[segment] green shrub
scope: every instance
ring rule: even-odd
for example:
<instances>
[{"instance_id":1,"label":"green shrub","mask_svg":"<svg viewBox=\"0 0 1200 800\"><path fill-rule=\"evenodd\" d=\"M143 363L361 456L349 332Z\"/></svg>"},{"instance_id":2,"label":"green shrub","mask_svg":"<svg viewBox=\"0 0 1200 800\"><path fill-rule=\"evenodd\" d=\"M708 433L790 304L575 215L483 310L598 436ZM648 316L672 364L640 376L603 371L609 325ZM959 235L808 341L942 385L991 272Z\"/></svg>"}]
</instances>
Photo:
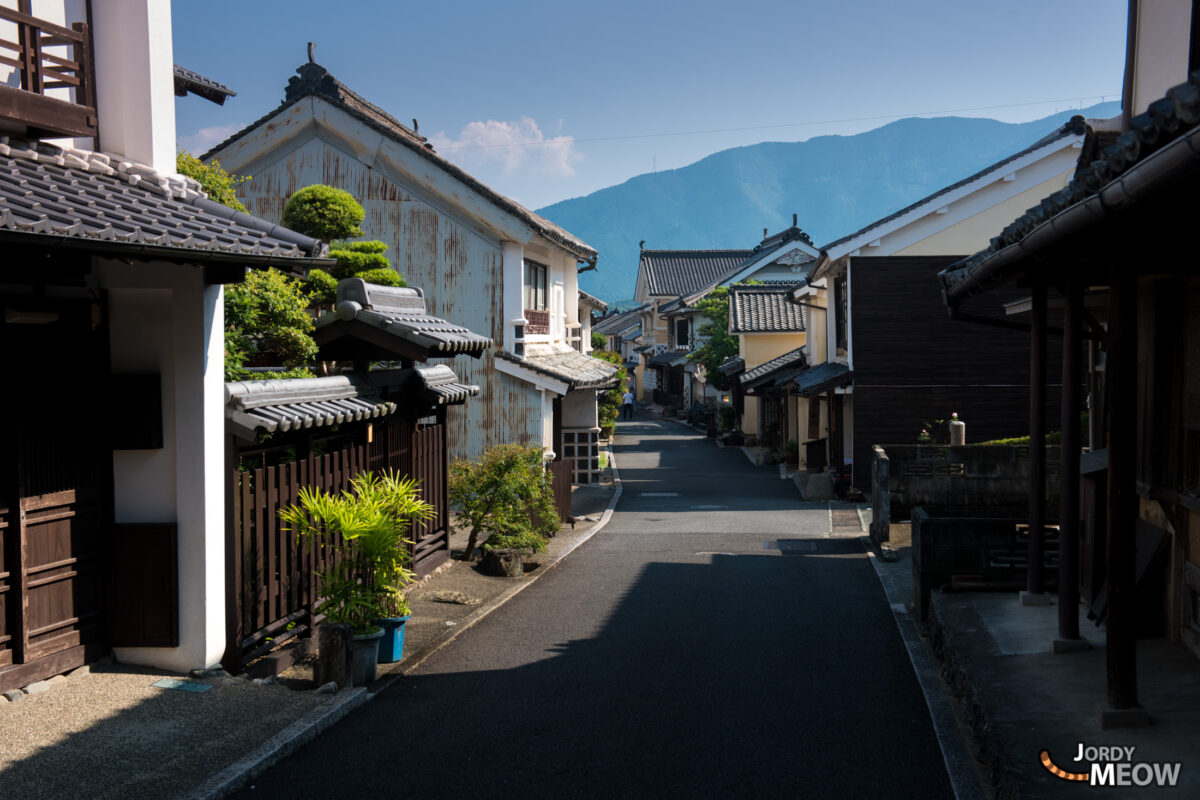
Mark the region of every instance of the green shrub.
<instances>
[{"instance_id":1,"label":"green shrub","mask_svg":"<svg viewBox=\"0 0 1200 800\"><path fill-rule=\"evenodd\" d=\"M198 181L209 199L239 211L246 212L246 207L236 198L236 189L238 185L251 179L249 176L234 176L225 171L216 159L208 164L203 163L199 159L185 151L180 151L177 155L176 170L181 174Z\"/></svg>"},{"instance_id":2,"label":"green shrub","mask_svg":"<svg viewBox=\"0 0 1200 800\"><path fill-rule=\"evenodd\" d=\"M606 348L607 343L606 338L603 334L593 331L591 334L591 346L593 350L602 350Z\"/></svg>"},{"instance_id":3,"label":"green shrub","mask_svg":"<svg viewBox=\"0 0 1200 800\"><path fill-rule=\"evenodd\" d=\"M303 289L309 296L312 303L317 306L333 306L336 302L337 287L338 283L337 279L324 270L318 269L311 269L308 274L303 284Z\"/></svg>"},{"instance_id":4,"label":"green shrub","mask_svg":"<svg viewBox=\"0 0 1200 800\"><path fill-rule=\"evenodd\" d=\"M327 242L360 236L364 234L359 227L365 215L363 208L348 192L325 185L318 184L306 187L294 193L285 206L282 221L283 225L302 234Z\"/></svg>"},{"instance_id":5,"label":"green shrub","mask_svg":"<svg viewBox=\"0 0 1200 800\"><path fill-rule=\"evenodd\" d=\"M339 242L332 246L329 255L337 260L338 266L333 275L337 278L361 277L361 272L374 271L390 270L390 260L383 254L387 245L379 241L369 240L360 242Z\"/></svg>"},{"instance_id":6,"label":"green shrub","mask_svg":"<svg viewBox=\"0 0 1200 800\"><path fill-rule=\"evenodd\" d=\"M596 358L609 362L618 366L616 385L612 388L602 391L598 396L598 409L599 423L602 428L614 425L619 415L623 397L628 381L628 375L622 358L618 353L605 350L592 350L591 355Z\"/></svg>"},{"instance_id":7,"label":"green shrub","mask_svg":"<svg viewBox=\"0 0 1200 800\"><path fill-rule=\"evenodd\" d=\"M488 548L513 547L539 552L545 548L547 537L557 531L560 522L554 505L553 492L540 447L506 443L486 450L478 461L459 460L450 465L449 494L451 504L458 512L457 527L470 533L462 559L472 560L481 533L488 532Z\"/></svg>"},{"instance_id":8,"label":"green shrub","mask_svg":"<svg viewBox=\"0 0 1200 800\"><path fill-rule=\"evenodd\" d=\"M352 277L360 278L368 283L379 285L394 287L402 287L407 285L403 276L398 273L389 267L368 270L357 273Z\"/></svg>"},{"instance_id":9,"label":"green shrub","mask_svg":"<svg viewBox=\"0 0 1200 800\"><path fill-rule=\"evenodd\" d=\"M308 311L309 297L300 281L274 269L248 271L244 283L228 285L225 292L225 326L226 380L239 380L247 377L260 378L262 374L247 374L244 368L247 363L265 366L280 366L293 369L306 367L316 357L318 348L311 335L314 328L313 320Z\"/></svg>"}]
</instances>

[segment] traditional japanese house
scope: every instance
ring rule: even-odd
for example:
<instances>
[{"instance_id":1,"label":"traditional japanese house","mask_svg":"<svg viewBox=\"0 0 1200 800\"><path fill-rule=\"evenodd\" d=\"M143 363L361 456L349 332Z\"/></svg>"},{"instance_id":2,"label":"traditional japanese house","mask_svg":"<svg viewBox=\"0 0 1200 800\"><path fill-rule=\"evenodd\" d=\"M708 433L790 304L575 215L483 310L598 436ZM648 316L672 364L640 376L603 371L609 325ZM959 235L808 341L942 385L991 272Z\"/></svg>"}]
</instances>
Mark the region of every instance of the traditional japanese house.
<instances>
[{"instance_id":1,"label":"traditional japanese house","mask_svg":"<svg viewBox=\"0 0 1200 800\"><path fill-rule=\"evenodd\" d=\"M482 395L449 421L451 457L477 457L486 447L507 442L537 443L561 459L567 438L575 448L573 473L590 481L599 472L592 467L598 442L597 391L616 382L616 366L590 357L591 338L582 334L577 271L595 267L596 251L575 236L488 187L434 151L426 137L350 89L310 58L287 83L283 103L205 154L232 172L253 175L253 180L238 185L238 196L255 213L279 221L288 198L304 186L322 183L346 190L362 203L367 213L362 227L368 237L386 242L394 266L410 284L426 288L429 314L456 322L497 343L479 359L455 366L464 383L486 387Z\"/></svg>"},{"instance_id":2,"label":"traditional japanese house","mask_svg":"<svg viewBox=\"0 0 1200 800\"><path fill-rule=\"evenodd\" d=\"M223 284L242 281L248 268L329 266L319 242L208 200L194 181L176 175L170 5L152 0L90 4L68 1L34 3L39 17L30 16L26 2L0 4L1 48L9 48L0 67L0 114L6 134L0 138L0 235L5 248L0 285L0 348L14 376L39 376L52 369L67 381L61 390L5 392L7 413L0 425L0 690L21 687L114 651L121 661L183 671L218 664L225 644L225 469L223 401Z\"/></svg>"},{"instance_id":3,"label":"traditional japanese house","mask_svg":"<svg viewBox=\"0 0 1200 800\"><path fill-rule=\"evenodd\" d=\"M976 297L986 298L1015 285L1023 287L1029 301L1015 308L1014 321L1025 321L1031 353L1061 353L1061 370L1033 370L1031 392L1060 380L1064 388L1061 405L1053 415L1031 414L1029 428L1035 442L1048 425L1062 425L1058 653L1078 643L1079 586L1093 615L1106 623L1107 700L1099 710L1103 727L1146 723L1138 692L1137 637L1163 634L1200 654L1200 556L1195 534L1200 528L1200 270L1189 246L1200 180L1200 52L1195 4L1181 1L1157 3L1131 2L1123 109L1114 133L1093 129L1072 179L998 232L986 248L947 267L940 275L942 295L952 314ZM1091 404L1090 452L1082 452L1083 366L1087 363ZM1033 477L1049 467L1043 451L1030 447L1031 496L1037 491ZM1061 337L1050 337L1049 307L1064 307ZM1040 529L1031 522L1030 553L1041 547ZM1088 298L1108 298L1103 308L1088 307ZM1037 577L1031 573L1029 591L1041 591Z\"/></svg>"},{"instance_id":4,"label":"traditional japanese house","mask_svg":"<svg viewBox=\"0 0 1200 800\"><path fill-rule=\"evenodd\" d=\"M926 425L959 414L973 443L1018 435L1028 411L1029 350L1025 336L1007 316L1006 304L1022 299L1021 292L1007 292L976 300L965 312L992 323L991 327L955 325L937 304L937 273L947 265L985 245L997 226L1069 180L1084 142L1085 120L1078 116L1026 148L825 246L806 281L792 291L792 299L809 310L809 372L796 377L793 392L822 404L829 429L825 454L842 487L869 487L872 445L916 443ZM1053 404L1058 385L1052 385L1046 403Z\"/></svg>"}]
</instances>

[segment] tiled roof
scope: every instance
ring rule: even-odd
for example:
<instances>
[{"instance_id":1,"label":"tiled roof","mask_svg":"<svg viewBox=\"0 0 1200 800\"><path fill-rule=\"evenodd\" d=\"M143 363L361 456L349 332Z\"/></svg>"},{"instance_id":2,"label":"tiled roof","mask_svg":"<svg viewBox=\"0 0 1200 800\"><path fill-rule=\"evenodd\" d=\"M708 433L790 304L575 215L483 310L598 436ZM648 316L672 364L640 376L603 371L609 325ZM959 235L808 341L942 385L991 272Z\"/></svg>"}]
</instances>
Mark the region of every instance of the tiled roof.
<instances>
[{"instance_id":1,"label":"tiled roof","mask_svg":"<svg viewBox=\"0 0 1200 800\"><path fill-rule=\"evenodd\" d=\"M624 330L640 321L640 310L632 310L604 317L592 325L592 331L607 335L613 335Z\"/></svg>"},{"instance_id":2,"label":"tiled roof","mask_svg":"<svg viewBox=\"0 0 1200 800\"><path fill-rule=\"evenodd\" d=\"M794 379L795 390L802 396L811 396L821 394L831 389L847 385L853 380L853 374L846 365L835 362L825 362L804 371Z\"/></svg>"},{"instance_id":3,"label":"tiled roof","mask_svg":"<svg viewBox=\"0 0 1200 800\"><path fill-rule=\"evenodd\" d=\"M1086 127L1083 116L1076 115L1061 127L1028 147L1001 160L959 181L943 188L887 216L873 222L863 228L824 245L821 249L827 251L888 223L963 186L974 182L1043 147L1069 136L1079 136L1085 133Z\"/></svg>"},{"instance_id":4,"label":"tiled roof","mask_svg":"<svg viewBox=\"0 0 1200 800\"><path fill-rule=\"evenodd\" d=\"M718 367L719 372L729 376L735 375L745 369L745 361L743 357L739 356L729 356Z\"/></svg>"},{"instance_id":5,"label":"tiled roof","mask_svg":"<svg viewBox=\"0 0 1200 800\"><path fill-rule=\"evenodd\" d=\"M190 92L219 105L223 105L227 97L236 96L237 93L228 87L202 75L174 63L174 92L176 96L184 96Z\"/></svg>"},{"instance_id":6,"label":"tiled roof","mask_svg":"<svg viewBox=\"0 0 1200 800\"><path fill-rule=\"evenodd\" d=\"M721 277L743 264L751 254L751 250L655 250L643 249L641 253L639 268L646 276L648 293L653 296L674 296L685 295L715 285Z\"/></svg>"},{"instance_id":7,"label":"tiled roof","mask_svg":"<svg viewBox=\"0 0 1200 800\"><path fill-rule=\"evenodd\" d=\"M383 401L369 383L355 376L341 375L317 378L230 382L225 384L225 414L228 425L245 438L252 438L260 431L269 433L306 429L380 417L393 413L397 408L395 403Z\"/></svg>"},{"instance_id":8,"label":"tiled roof","mask_svg":"<svg viewBox=\"0 0 1200 800\"><path fill-rule=\"evenodd\" d=\"M687 351L663 350L656 354L646 362L648 366L655 367L671 367L678 366L686 362L689 354Z\"/></svg>"},{"instance_id":9,"label":"tiled roof","mask_svg":"<svg viewBox=\"0 0 1200 800\"><path fill-rule=\"evenodd\" d=\"M339 339L357 338L352 323L361 323L386 334L386 340L395 340L396 354L406 358L452 357L461 353L478 357L492 346L492 339L474 333L464 327L427 314L422 289L412 287L391 287L369 284L358 278L339 280L335 310L318 318L316 339L324 354L332 353L334 349L349 348L349 344L337 343ZM376 342L377 346L386 348L388 344Z\"/></svg>"},{"instance_id":10,"label":"tiled roof","mask_svg":"<svg viewBox=\"0 0 1200 800\"><path fill-rule=\"evenodd\" d=\"M581 389L606 388L617 384L618 365L572 350L536 350L534 345L527 345L530 350L524 359L503 351L496 352L497 357L517 364L543 375L567 383L570 390Z\"/></svg>"},{"instance_id":11,"label":"tiled roof","mask_svg":"<svg viewBox=\"0 0 1200 800\"><path fill-rule=\"evenodd\" d=\"M22 241L127 254L141 257L206 262L234 262L246 265L274 264L295 267L311 264L326 248L316 240L209 200L194 180L176 175L163 175L145 166L100 153L55 146L42 142L0 137L0 238L19 237ZM315 264L325 266L328 262L320 258Z\"/></svg>"},{"instance_id":12,"label":"tiled roof","mask_svg":"<svg viewBox=\"0 0 1200 800\"><path fill-rule=\"evenodd\" d=\"M480 392L480 386L461 383L448 365L420 365L413 368L425 399L435 405L455 405L460 404L470 397L477 396Z\"/></svg>"},{"instance_id":13,"label":"tiled roof","mask_svg":"<svg viewBox=\"0 0 1200 800\"><path fill-rule=\"evenodd\" d=\"M427 140L386 112L363 98L340 82L321 65L311 61L296 69L297 75L290 78L285 91L285 99L278 107L208 151L201 159L208 160L233 143L246 136L305 97L316 96L343 110L360 121L419 154L485 198L489 202L533 227L539 234L581 260L595 264L597 256L595 249L564 229L490 188L435 152Z\"/></svg>"},{"instance_id":14,"label":"tiled roof","mask_svg":"<svg viewBox=\"0 0 1200 800\"><path fill-rule=\"evenodd\" d=\"M602 314L607 311L608 306L605 302L587 293L582 290L578 290L579 302L590 307L598 310Z\"/></svg>"},{"instance_id":15,"label":"tiled roof","mask_svg":"<svg viewBox=\"0 0 1200 800\"><path fill-rule=\"evenodd\" d=\"M740 383L744 386L755 385L767 379L780 370L802 367L806 364L805 347L800 347L747 370L739 376Z\"/></svg>"},{"instance_id":16,"label":"tiled roof","mask_svg":"<svg viewBox=\"0 0 1200 800\"><path fill-rule=\"evenodd\" d=\"M729 333L801 332L805 330L803 307L789 301L790 290L794 284L788 283L735 285L730 288L729 319Z\"/></svg>"},{"instance_id":17,"label":"tiled roof","mask_svg":"<svg viewBox=\"0 0 1200 800\"><path fill-rule=\"evenodd\" d=\"M943 270L939 275L948 304L1008 280L1007 269L1021 263L1055 243L1105 221L1109 215L1139 201L1200 166L1200 72L1194 71L1187 82L1171 88L1164 97L1151 104L1146 112L1134 118L1130 129L1101 151L1102 157L1078 168L1066 187L1041 201L992 239L988 248Z\"/></svg>"},{"instance_id":18,"label":"tiled roof","mask_svg":"<svg viewBox=\"0 0 1200 800\"><path fill-rule=\"evenodd\" d=\"M621 332L621 341L633 341L642 336L643 333L642 324L638 322Z\"/></svg>"}]
</instances>

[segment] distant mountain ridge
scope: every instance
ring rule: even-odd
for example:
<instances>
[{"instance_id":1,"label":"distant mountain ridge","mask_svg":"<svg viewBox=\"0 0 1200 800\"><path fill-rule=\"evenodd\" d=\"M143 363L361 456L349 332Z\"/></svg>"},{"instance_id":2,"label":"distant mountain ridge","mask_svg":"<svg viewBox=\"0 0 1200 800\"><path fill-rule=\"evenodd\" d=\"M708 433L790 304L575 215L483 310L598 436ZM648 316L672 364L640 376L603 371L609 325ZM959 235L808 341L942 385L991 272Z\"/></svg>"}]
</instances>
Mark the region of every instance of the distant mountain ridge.
<instances>
[{"instance_id":1,"label":"distant mountain ridge","mask_svg":"<svg viewBox=\"0 0 1200 800\"><path fill-rule=\"evenodd\" d=\"M1055 114L1027 123L1006 123L989 119L952 117L908 118L853 136L821 136L802 142L771 142L720 151L683 168L640 175L583 197L562 201L536 211L599 250L598 270L580 274L580 288L609 302L633 297L640 239L653 249L748 248L760 241L764 227L775 233L791 224L791 214L798 213L800 225L819 246L852 232L1027 147L1079 113L1089 118L1108 118L1120 112L1116 102Z\"/></svg>"}]
</instances>

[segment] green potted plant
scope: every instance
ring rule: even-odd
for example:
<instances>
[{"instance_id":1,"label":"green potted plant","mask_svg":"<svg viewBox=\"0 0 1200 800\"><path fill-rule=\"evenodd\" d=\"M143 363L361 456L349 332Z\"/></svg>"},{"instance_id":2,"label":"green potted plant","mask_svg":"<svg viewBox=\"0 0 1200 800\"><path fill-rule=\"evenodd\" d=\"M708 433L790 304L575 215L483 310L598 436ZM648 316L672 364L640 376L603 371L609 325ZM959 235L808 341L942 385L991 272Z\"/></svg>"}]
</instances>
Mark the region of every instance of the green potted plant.
<instances>
[{"instance_id":1,"label":"green potted plant","mask_svg":"<svg viewBox=\"0 0 1200 800\"><path fill-rule=\"evenodd\" d=\"M403 624L396 618L409 616L404 587L411 580L409 542L406 535L414 522L430 517L434 508L419 498L416 482L388 470L379 477L367 471L351 481L352 490L334 494L305 486L298 494L299 503L280 511L280 517L298 537L305 539L313 550L329 547L336 551L328 566L317 572L318 590L323 600L317 610L328 622L347 625L353 638L353 685L365 685L373 680L385 629L380 620L394 619L393 632Z\"/></svg>"}]
</instances>

